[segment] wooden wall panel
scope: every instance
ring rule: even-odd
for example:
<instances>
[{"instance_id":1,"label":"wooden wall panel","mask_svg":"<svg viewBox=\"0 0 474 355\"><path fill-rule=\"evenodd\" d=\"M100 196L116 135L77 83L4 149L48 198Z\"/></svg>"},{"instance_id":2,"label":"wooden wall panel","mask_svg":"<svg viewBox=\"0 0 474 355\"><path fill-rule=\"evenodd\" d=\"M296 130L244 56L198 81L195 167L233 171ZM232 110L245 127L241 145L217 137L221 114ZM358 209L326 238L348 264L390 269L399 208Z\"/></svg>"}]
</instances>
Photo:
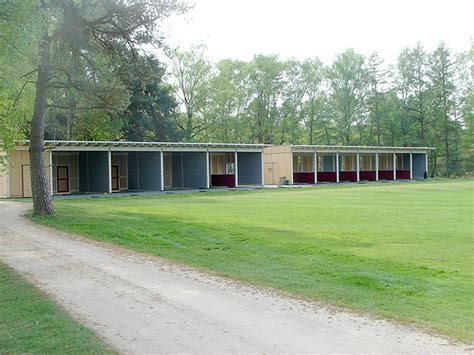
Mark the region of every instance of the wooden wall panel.
<instances>
[{"instance_id":1,"label":"wooden wall panel","mask_svg":"<svg viewBox=\"0 0 474 355\"><path fill-rule=\"evenodd\" d=\"M117 165L119 170L119 188L120 190L124 190L128 189L128 163L127 154L125 153L112 153L111 158L111 164L113 165Z\"/></svg>"},{"instance_id":2,"label":"wooden wall panel","mask_svg":"<svg viewBox=\"0 0 474 355\"><path fill-rule=\"evenodd\" d=\"M0 198L4 198L8 197L8 166L3 166L5 165L0 164ZM2 160L5 156L6 158L6 153L1 151L0 152L0 157Z\"/></svg>"},{"instance_id":3,"label":"wooden wall panel","mask_svg":"<svg viewBox=\"0 0 474 355\"><path fill-rule=\"evenodd\" d=\"M340 162L341 166L341 171L356 171L357 169L357 155L353 154L340 154L339 157Z\"/></svg>"},{"instance_id":4,"label":"wooden wall panel","mask_svg":"<svg viewBox=\"0 0 474 355\"><path fill-rule=\"evenodd\" d=\"M282 179L288 179L291 184L293 178L291 173L292 167L292 156L291 147L287 145L288 146L277 146L265 147L263 151L264 167L264 174L265 184L272 185L277 185L281 183Z\"/></svg>"},{"instance_id":5,"label":"wooden wall panel","mask_svg":"<svg viewBox=\"0 0 474 355\"><path fill-rule=\"evenodd\" d=\"M226 153L210 153L210 175L234 174L234 168L233 164L235 163L235 152L228 152Z\"/></svg>"},{"instance_id":6,"label":"wooden wall panel","mask_svg":"<svg viewBox=\"0 0 474 355\"><path fill-rule=\"evenodd\" d=\"M293 156L293 171L294 173L301 172L314 172L314 153L294 153Z\"/></svg>"},{"instance_id":7,"label":"wooden wall panel","mask_svg":"<svg viewBox=\"0 0 474 355\"><path fill-rule=\"evenodd\" d=\"M78 153L53 153L53 193L58 193L56 174L57 176L57 166L67 166L69 179L68 184L69 192L79 192L79 170L78 166L79 162L79 157Z\"/></svg>"},{"instance_id":8,"label":"wooden wall panel","mask_svg":"<svg viewBox=\"0 0 474 355\"><path fill-rule=\"evenodd\" d=\"M29 154L27 150L18 150L10 153L10 162L9 166L10 176L10 197L31 197L31 179L29 175ZM51 163L49 160L49 151L45 151L43 157L44 157L48 181L51 179L50 172L49 168ZM23 172L23 180L22 177L22 170ZM26 168L22 168L23 165Z\"/></svg>"},{"instance_id":9,"label":"wooden wall panel","mask_svg":"<svg viewBox=\"0 0 474 355\"><path fill-rule=\"evenodd\" d=\"M4 198L8 197L8 191L7 182L8 178L7 171L4 169L0 168L0 198Z\"/></svg>"},{"instance_id":10,"label":"wooden wall panel","mask_svg":"<svg viewBox=\"0 0 474 355\"><path fill-rule=\"evenodd\" d=\"M379 154L379 170L393 170L393 154Z\"/></svg>"},{"instance_id":11,"label":"wooden wall panel","mask_svg":"<svg viewBox=\"0 0 474 355\"><path fill-rule=\"evenodd\" d=\"M376 158L375 154L369 154L371 155L365 154L361 154L360 157L360 171L375 171L376 165Z\"/></svg>"}]
</instances>

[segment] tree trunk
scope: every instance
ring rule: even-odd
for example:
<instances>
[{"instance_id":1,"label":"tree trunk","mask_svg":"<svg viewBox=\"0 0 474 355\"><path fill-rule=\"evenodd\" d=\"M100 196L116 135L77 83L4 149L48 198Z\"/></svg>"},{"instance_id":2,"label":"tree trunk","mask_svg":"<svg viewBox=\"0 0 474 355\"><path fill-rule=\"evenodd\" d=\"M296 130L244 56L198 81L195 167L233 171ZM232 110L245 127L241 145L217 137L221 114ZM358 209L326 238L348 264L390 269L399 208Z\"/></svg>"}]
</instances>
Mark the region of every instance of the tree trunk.
<instances>
[{"instance_id":1,"label":"tree trunk","mask_svg":"<svg viewBox=\"0 0 474 355\"><path fill-rule=\"evenodd\" d=\"M37 215L49 215L54 213L52 200L48 186L48 179L43 155L44 149L44 132L46 105L50 67L50 44L46 33L40 45L40 63L38 67L38 73L36 85L36 92L34 110L31 125L29 153L30 163L31 184L33 201L33 212Z\"/></svg>"},{"instance_id":2,"label":"tree trunk","mask_svg":"<svg viewBox=\"0 0 474 355\"><path fill-rule=\"evenodd\" d=\"M187 115L185 138L185 140L186 142L190 142L192 137L193 125L193 114L191 110L187 109L186 115Z\"/></svg>"},{"instance_id":3,"label":"tree trunk","mask_svg":"<svg viewBox=\"0 0 474 355\"><path fill-rule=\"evenodd\" d=\"M377 141L377 145L380 146L381 141L380 136L380 120L379 113L378 96L377 82L375 82L374 87L375 108L376 128Z\"/></svg>"},{"instance_id":4,"label":"tree trunk","mask_svg":"<svg viewBox=\"0 0 474 355\"><path fill-rule=\"evenodd\" d=\"M436 176L437 168L437 156L435 153L434 156L432 160L431 167L432 165L431 178L434 178Z\"/></svg>"},{"instance_id":5,"label":"tree trunk","mask_svg":"<svg viewBox=\"0 0 474 355\"><path fill-rule=\"evenodd\" d=\"M375 108L376 114L376 120L377 138L377 145L379 146L381 145L380 124L380 120L378 102L378 98L376 93L376 104Z\"/></svg>"},{"instance_id":6,"label":"tree trunk","mask_svg":"<svg viewBox=\"0 0 474 355\"><path fill-rule=\"evenodd\" d=\"M445 138L444 136L445 144L445 169L446 177L449 177L450 169L449 170L450 165L449 148L449 131L448 120L447 103L446 82L445 84L444 72L443 75L443 103L445 130Z\"/></svg>"},{"instance_id":7,"label":"tree trunk","mask_svg":"<svg viewBox=\"0 0 474 355\"><path fill-rule=\"evenodd\" d=\"M446 177L449 177L450 170L450 166L449 147L449 141L448 136L449 132L448 123L448 116L446 110L446 105L444 109L445 133L445 159L445 171Z\"/></svg>"},{"instance_id":8,"label":"tree trunk","mask_svg":"<svg viewBox=\"0 0 474 355\"><path fill-rule=\"evenodd\" d=\"M313 145L313 141L314 119L314 98L311 98L311 110L310 125L309 142L310 145Z\"/></svg>"},{"instance_id":9,"label":"tree trunk","mask_svg":"<svg viewBox=\"0 0 474 355\"><path fill-rule=\"evenodd\" d=\"M421 93L420 95L420 106L419 104L420 117L421 141L421 145L425 146L425 121L423 105L422 98L423 100Z\"/></svg>"},{"instance_id":10,"label":"tree trunk","mask_svg":"<svg viewBox=\"0 0 474 355\"><path fill-rule=\"evenodd\" d=\"M327 144L330 145L331 141L330 143L330 137L328 129L326 123L324 123L324 127L326 139Z\"/></svg>"}]
</instances>

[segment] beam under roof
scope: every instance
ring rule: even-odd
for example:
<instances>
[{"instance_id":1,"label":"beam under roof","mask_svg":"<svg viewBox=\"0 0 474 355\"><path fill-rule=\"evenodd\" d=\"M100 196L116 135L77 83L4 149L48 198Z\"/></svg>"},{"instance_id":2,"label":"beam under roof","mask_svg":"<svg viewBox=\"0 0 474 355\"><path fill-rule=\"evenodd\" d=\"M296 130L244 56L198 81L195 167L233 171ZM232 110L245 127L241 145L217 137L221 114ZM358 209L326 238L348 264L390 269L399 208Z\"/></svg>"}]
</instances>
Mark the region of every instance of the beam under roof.
<instances>
[{"instance_id":1,"label":"beam under roof","mask_svg":"<svg viewBox=\"0 0 474 355\"><path fill-rule=\"evenodd\" d=\"M162 148L216 148L239 149L262 149L267 146L276 146L268 144L249 144L227 143L198 143L176 142L146 142L124 141L87 141L49 140L45 140L45 145L47 148L72 146L79 147L88 147L92 146L99 147L139 147ZM385 151L389 152L398 151L412 151L425 152L436 149L431 147L402 147L380 146L352 146L330 145L289 145L294 151L337 152L349 152L368 151L381 152ZM18 141L16 144L26 146L30 143L27 139L23 141Z\"/></svg>"}]
</instances>

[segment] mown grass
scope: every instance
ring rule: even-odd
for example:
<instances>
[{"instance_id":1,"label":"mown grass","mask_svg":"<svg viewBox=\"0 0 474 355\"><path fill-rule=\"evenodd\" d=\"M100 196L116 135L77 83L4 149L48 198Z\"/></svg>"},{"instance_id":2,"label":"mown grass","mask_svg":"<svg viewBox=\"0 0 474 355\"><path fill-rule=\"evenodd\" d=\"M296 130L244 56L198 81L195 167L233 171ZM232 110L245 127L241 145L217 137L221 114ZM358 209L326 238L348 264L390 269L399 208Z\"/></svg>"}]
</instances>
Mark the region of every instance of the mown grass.
<instances>
[{"instance_id":1,"label":"mown grass","mask_svg":"<svg viewBox=\"0 0 474 355\"><path fill-rule=\"evenodd\" d=\"M52 353L113 353L112 349L105 344L90 330L76 322L65 312L12 269L0 263L0 353L4 354L15 353L33 353L37 354Z\"/></svg>"},{"instance_id":2,"label":"mown grass","mask_svg":"<svg viewBox=\"0 0 474 355\"><path fill-rule=\"evenodd\" d=\"M474 181L425 182L384 184L216 193L202 193L140 197L68 200L56 201L56 216L34 219L39 222L63 230L78 233L138 251L171 259L234 278L279 289L313 299L322 300L385 317L422 326L464 341L472 341L474 337L474 258L473 205Z\"/></svg>"}]
</instances>

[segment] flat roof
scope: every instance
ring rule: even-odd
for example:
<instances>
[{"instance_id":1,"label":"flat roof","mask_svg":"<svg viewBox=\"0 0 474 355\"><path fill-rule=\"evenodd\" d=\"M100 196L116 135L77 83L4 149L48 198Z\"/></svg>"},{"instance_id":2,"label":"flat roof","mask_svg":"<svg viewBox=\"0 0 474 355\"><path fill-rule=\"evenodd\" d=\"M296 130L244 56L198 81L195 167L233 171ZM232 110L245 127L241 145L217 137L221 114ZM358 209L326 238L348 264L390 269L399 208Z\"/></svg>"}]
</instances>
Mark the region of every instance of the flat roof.
<instances>
[{"instance_id":1,"label":"flat roof","mask_svg":"<svg viewBox=\"0 0 474 355\"><path fill-rule=\"evenodd\" d=\"M417 147L383 146L352 146L330 145L289 145L292 149L299 150L324 151L328 152L349 151L355 151L353 152L362 151L384 152L402 151L406 151L408 152L413 151L424 152L437 149L433 147Z\"/></svg>"},{"instance_id":2,"label":"flat roof","mask_svg":"<svg viewBox=\"0 0 474 355\"><path fill-rule=\"evenodd\" d=\"M224 148L247 149L260 149L264 148L265 144L248 144L226 143L197 143L175 142L144 142L122 141L78 141L56 140L45 140L45 148L64 147L111 147L115 148L120 147L134 147L138 148L142 147L155 148L174 148L172 147L181 148ZM29 144L29 140L25 140L23 141L18 141L16 145L21 145L25 146Z\"/></svg>"},{"instance_id":3,"label":"flat roof","mask_svg":"<svg viewBox=\"0 0 474 355\"><path fill-rule=\"evenodd\" d=\"M87 148L101 147L102 149L113 148L117 149L124 148L166 148L169 150L173 148L183 149L187 148L196 149L218 148L229 149L262 149L266 147L279 146L274 144L251 144L229 143L198 143L176 142L145 142L123 141L87 141L65 140L45 140L45 148L49 149L73 147L78 148L82 147ZM356 152L360 151L365 152L369 151L378 152L411 151L424 152L436 149L432 147L407 147L385 146L353 146L331 145L290 145L283 145L288 146L293 150L300 151L343 152ZM17 141L18 146L28 146L29 140Z\"/></svg>"}]
</instances>

